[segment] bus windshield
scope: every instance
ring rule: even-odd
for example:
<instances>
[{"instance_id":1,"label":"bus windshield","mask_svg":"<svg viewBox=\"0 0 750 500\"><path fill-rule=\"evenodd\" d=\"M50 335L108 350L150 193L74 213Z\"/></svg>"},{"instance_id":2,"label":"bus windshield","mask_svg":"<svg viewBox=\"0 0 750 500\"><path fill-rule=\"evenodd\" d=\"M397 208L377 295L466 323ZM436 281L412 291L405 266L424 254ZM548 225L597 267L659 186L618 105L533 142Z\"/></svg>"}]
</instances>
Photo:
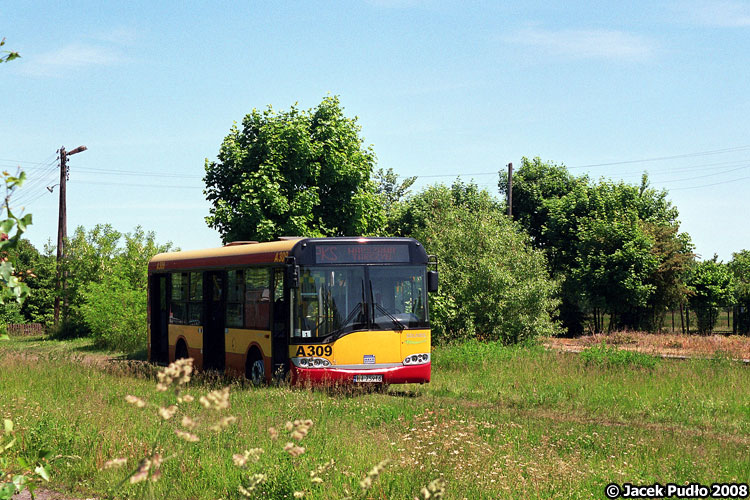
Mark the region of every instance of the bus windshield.
<instances>
[{"instance_id":1,"label":"bus windshield","mask_svg":"<svg viewBox=\"0 0 750 500\"><path fill-rule=\"evenodd\" d=\"M424 267L416 266L370 266L369 271L369 289L372 305L370 309L373 328L382 329L402 329L406 327L421 327L425 325L426 319L425 311L426 291L424 276L425 272Z\"/></svg>"},{"instance_id":2,"label":"bus windshield","mask_svg":"<svg viewBox=\"0 0 750 500\"><path fill-rule=\"evenodd\" d=\"M299 285L294 294L294 326L291 334L297 339L321 340L328 337L341 335L352 331L370 329L399 330L410 327L424 327L426 323L426 304L425 270L423 266L351 266L319 267L301 267Z\"/></svg>"}]
</instances>

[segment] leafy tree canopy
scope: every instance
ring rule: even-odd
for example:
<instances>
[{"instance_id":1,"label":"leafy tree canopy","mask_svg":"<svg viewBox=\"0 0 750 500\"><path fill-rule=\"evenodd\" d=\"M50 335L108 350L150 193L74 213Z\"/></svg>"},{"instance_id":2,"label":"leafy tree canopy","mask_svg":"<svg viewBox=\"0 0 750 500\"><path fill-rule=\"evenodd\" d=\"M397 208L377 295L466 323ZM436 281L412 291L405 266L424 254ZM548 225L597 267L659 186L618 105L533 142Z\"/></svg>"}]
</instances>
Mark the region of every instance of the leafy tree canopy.
<instances>
[{"instance_id":1,"label":"leafy tree canopy","mask_svg":"<svg viewBox=\"0 0 750 500\"><path fill-rule=\"evenodd\" d=\"M411 236L426 226L429 220L439 213L455 207L461 207L471 211L502 212L502 204L487 191L479 189L475 183L465 183L458 179L450 186L436 184L425 189L418 194L408 198L391 212L388 225L390 234L398 236Z\"/></svg>"},{"instance_id":2,"label":"leafy tree canopy","mask_svg":"<svg viewBox=\"0 0 750 500\"><path fill-rule=\"evenodd\" d=\"M581 333L587 314L594 313L594 329L599 330L603 325L597 318L598 312L607 313L611 316L610 328L656 329L666 307L684 300L683 276L692 259L692 246L687 234L679 233L678 212L668 199L666 191L650 189L646 174L639 185L603 180L594 183L586 176L574 177L564 166L525 158L513 181L513 215L531 235L534 245L546 252L553 275L562 281L562 295L561 318L571 333ZM507 192L507 174L501 172L500 191Z\"/></svg>"},{"instance_id":3,"label":"leafy tree canopy","mask_svg":"<svg viewBox=\"0 0 750 500\"><path fill-rule=\"evenodd\" d=\"M383 203L371 178L376 159L372 147L365 147L357 120L344 116L338 97L328 96L316 107L306 111L294 106L288 111L278 113L269 108L262 112L254 110L244 118L241 129L234 125L220 147L217 162L206 161L205 193L212 206L206 222L221 233L223 241L252 240L267 241L286 235L322 236L367 235L378 234L386 224Z\"/></svg>"}]
</instances>

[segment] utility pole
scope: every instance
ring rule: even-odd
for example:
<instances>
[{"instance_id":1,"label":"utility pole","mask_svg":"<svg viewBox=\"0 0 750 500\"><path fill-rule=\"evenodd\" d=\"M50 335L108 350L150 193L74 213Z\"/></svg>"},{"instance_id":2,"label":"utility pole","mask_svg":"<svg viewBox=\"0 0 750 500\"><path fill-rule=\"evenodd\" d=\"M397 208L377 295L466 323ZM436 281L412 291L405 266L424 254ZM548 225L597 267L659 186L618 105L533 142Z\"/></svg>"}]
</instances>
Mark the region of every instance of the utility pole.
<instances>
[{"instance_id":1,"label":"utility pole","mask_svg":"<svg viewBox=\"0 0 750 500\"><path fill-rule=\"evenodd\" d=\"M508 216L512 218L513 214L512 213L512 185L513 165L514 164L510 163L506 166L508 167L508 187L507 196Z\"/></svg>"},{"instance_id":2,"label":"utility pole","mask_svg":"<svg viewBox=\"0 0 750 500\"><path fill-rule=\"evenodd\" d=\"M66 184L69 172L67 164L67 157L74 154L87 150L86 146L80 146L67 153L64 146L59 149L60 167L59 198L58 231L56 266L57 270L56 293L54 308L54 323L58 326L60 313L60 290L65 296L65 275L62 271L62 262L65 256L64 249L64 243L67 238L66 207ZM67 306L67 297L63 302L64 310Z\"/></svg>"}]
</instances>

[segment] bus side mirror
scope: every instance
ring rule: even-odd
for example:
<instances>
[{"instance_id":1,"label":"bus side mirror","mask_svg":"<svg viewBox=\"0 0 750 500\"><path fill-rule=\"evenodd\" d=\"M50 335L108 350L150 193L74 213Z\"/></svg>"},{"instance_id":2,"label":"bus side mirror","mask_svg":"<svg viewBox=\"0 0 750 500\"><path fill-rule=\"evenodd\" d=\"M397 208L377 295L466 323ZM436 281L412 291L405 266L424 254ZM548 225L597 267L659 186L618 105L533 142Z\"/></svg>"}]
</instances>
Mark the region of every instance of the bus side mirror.
<instances>
[{"instance_id":1,"label":"bus side mirror","mask_svg":"<svg viewBox=\"0 0 750 500\"><path fill-rule=\"evenodd\" d=\"M427 278L428 292L432 293L438 291L438 271L427 271Z\"/></svg>"}]
</instances>

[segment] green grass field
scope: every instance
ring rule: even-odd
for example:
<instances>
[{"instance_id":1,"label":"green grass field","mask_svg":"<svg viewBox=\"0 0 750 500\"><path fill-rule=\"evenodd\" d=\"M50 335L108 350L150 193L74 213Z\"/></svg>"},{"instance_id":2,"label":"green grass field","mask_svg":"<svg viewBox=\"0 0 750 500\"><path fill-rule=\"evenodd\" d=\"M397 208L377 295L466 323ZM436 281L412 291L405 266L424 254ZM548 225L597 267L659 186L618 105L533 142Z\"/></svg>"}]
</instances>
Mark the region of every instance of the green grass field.
<instances>
[{"instance_id":1,"label":"green grass field","mask_svg":"<svg viewBox=\"0 0 750 500\"><path fill-rule=\"evenodd\" d=\"M54 456L50 488L77 497L158 498L189 499L243 498L237 487L255 473L267 475L253 493L259 498L294 498L294 492L304 492L304 498L339 498L406 499L421 498L420 489L436 478L444 478L447 498L602 498L607 483L749 482L750 474L750 367L723 359L678 361L616 356L604 350L584 357L542 350L538 347L511 348L473 343L434 349L433 382L423 386L393 386L385 393L272 387L255 389L242 382L201 375L193 378L186 392L197 397L229 384L231 408L221 411L205 410L196 402L180 404L177 416L165 422L151 405L140 409L124 401L128 393L165 407L175 400L173 393L156 393L153 367L121 359L108 361L82 341L64 343L34 339L13 339L0 345L0 405L2 417L15 420L19 442L9 456L30 458L41 448L50 449ZM155 451L166 457L159 482L118 485L143 457ZM300 443L306 452L295 459L281 449L289 439L284 423L296 419L312 419L313 427ZM186 442L174 435L184 412L200 419L199 442ZM241 469L233 463L232 455L253 448L263 448L259 461ZM376 464L385 459L391 460L367 492L358 484ZM227 414L238 418L219 433L203 428ZM310 472L333 458L335 463L319 476L324 482L312 484ZM107 459L127 457L126 468L102 470ZM281 437L273 442L267 428L278 428Z\"/></svg>"}]
</instances>

